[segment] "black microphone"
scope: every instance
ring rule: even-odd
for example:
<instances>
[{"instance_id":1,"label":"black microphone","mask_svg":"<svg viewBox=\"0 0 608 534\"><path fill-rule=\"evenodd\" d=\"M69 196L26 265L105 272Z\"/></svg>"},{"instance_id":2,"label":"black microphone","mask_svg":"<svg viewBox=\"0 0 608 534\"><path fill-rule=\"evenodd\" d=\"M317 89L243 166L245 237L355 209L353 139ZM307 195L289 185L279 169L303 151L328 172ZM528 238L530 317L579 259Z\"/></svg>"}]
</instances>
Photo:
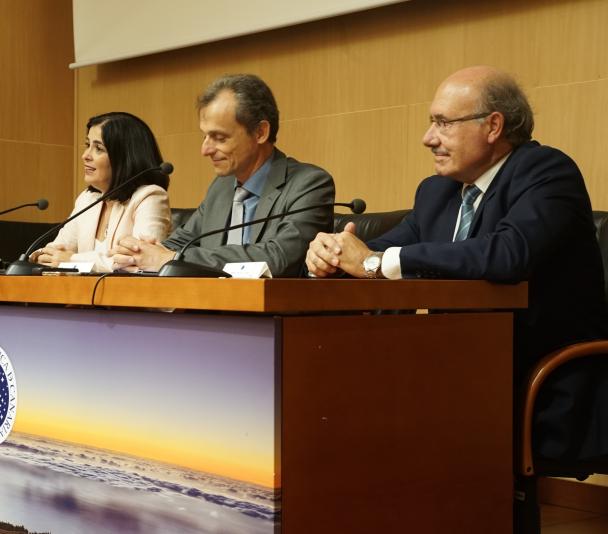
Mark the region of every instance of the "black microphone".
<instances>
[{"instance_id":1,"label":"black microphone","mask_svg":"<svg viewBox=\"0 0 608 534\"><path fill-rule=\"evenodd\" d=\"M64 227L66 224L90 209L124 187L143 175L149 172L159 171L164 174L168 175L172 173L174 168L172 164L168 162L163 162L157 167L145 169L108 191L96 200L61 223L54 226L34 241L26 251L19 259L9 265L6 270L6 275L39 275L45 270L51 270L52 268L30 262L28 259L33 250L49 236L54 232ZM46 200L42 199L38 201L39 205L49 204Z\"/></svg>"},{"instance_id":2,"label":"black microphone","mask_svg":"<svg viewBox=\"0 0 608 534\"><path fill-rule=\"evenodd\" d=\"M5 210L0 212L0 216L5 214L25 207L36 206L40 210L47 210L49 203L47 199L42 198L37 201L33 203L22 204L22 205Z\"/></svg>"},{"instance_id":3,"label":"black microphone","mask_svg":"<svg viewBox=\"0 0 608 534\"><path fill-rule=\"evenodd\" d=\"M230 275L220 270L188 262L182 260L183 255L188 248L195 242L208 236L261 223L306 211L319 208L341 206L350 208L353 213L360 214L364 212L366 208L366 204L364 200L360 199L355 199L348 203L331 203L311 205L305 207L276 214L263 218L227 227L206 232L188 241L177 253L173 259L163 265L159 271L158 276L163 277L230 277Z\"/></svg>"}]
</instances>

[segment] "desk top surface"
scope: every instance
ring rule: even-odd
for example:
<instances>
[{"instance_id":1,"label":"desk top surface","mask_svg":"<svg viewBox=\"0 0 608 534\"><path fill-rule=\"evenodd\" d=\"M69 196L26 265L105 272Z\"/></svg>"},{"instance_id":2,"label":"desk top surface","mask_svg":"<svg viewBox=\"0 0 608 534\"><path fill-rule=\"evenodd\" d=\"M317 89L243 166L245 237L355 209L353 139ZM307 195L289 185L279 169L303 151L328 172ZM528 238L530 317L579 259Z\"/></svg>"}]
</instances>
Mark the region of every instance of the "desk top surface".
<instances>
[{"instance_id":1,"label":"desk top surface","mask_svg":"<svg viewBox=\"0 0 608 534\"><path fill-rule=\"evenodd\" d=\"M100 280L98 276L0 276L0 302L22 302L65 305L91 305L94 291L94 303L98 306L157 308L175 308L239 312L272 313L316 312L385 309L511 309L527 307L527 283L513 285L493 284L485 281L455 280L370 280L270 279L258 280L198 278L106 277Z\"/></svg>"}]
</instances>

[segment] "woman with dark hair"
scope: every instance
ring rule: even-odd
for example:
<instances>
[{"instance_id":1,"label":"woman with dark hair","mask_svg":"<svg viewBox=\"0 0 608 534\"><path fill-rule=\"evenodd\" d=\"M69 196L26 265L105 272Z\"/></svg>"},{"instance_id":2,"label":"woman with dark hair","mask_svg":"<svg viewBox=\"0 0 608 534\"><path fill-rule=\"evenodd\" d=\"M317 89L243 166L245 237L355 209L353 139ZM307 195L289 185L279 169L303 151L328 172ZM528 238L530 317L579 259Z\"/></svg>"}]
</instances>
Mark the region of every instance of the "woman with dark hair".
<instances>
[{"instance_id":1,"label":"woman with dark hair","mask_svg":"<svg viewBox=\"0 0 608 534\"><path fill-rule=\"evenodd\" d=\"M44 265L55 267L62 262L94 262L93 270L99 272L111 271L112 260L106 253L123 237L129 235L147 236L162 241L170 231L171 219L167 190L170 178L158 170L145 173L66 225L61 230L54 241L31 255L30 259ZM76 213L112 189L126 182L129 178L146 169L161 166L162 157L154 136L147 124L135 116L125 112L112 112L92 117L87 124L87 135L82 156L84 164L84 180L89 187L78 196L72 213Z\"/></svg>"}]
</instances>

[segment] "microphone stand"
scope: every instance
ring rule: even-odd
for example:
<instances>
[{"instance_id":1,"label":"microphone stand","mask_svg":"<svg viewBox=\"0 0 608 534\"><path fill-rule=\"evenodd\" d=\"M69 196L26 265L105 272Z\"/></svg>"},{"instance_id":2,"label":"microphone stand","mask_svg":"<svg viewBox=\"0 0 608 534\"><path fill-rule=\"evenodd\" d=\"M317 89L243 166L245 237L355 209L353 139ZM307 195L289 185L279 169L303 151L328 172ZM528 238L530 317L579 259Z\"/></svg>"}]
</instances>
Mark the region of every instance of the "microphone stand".
<instances>
[{"instance_id":1,"label":"microphone stand","mask_svg":"<svg viewBox=\"0 0 608 534\"><path fill-rule=\"evenodd\" d=\"M306 211L318 208L341 206L350 208L355 213L363 213L366 207L364 200L356 199L349 203L316 204L297 209L276 214L263 218L246 222L236 225L206 232L197 236L186 243L175 256L173 259L163 265L158 273L159 277L224 277L228 278L232 276L220 270L198 264L187 262L182 259L185 252L193 243L211 235L245 227L256 224L261 223Z\"/></svg>"},{"instance_id":2,"label":"microphone stand","mask_svg":"<svg viewBox=\"0 0 608 534\"><path fill-rule=\"evenodd\" d=\"M24 204L19 206L4 210L0 212L0 216L22 208L27 207L32 207L36 206L40 210L45 210L48 206L48 201L45 199L41 199L36 202Z\"/></svg>"}]
</instances>

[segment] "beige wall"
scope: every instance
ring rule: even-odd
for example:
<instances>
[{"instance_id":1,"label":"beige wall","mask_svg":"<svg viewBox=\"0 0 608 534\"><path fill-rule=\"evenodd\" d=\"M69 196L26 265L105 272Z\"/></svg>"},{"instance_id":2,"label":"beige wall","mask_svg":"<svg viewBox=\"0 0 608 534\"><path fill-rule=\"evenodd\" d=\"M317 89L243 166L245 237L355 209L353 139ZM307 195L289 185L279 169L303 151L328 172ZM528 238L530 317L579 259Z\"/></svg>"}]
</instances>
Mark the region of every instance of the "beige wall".
<instances>
[{"instance_id":1,"label":"beige wall","mask_svg":"<svg viewBox=\"0 0 608 534\"><path fill-rule=\"evenodd\" d=\"M411 205L416 185L433 170L429 155L419 142L428 120L428 106L436 86L448 73L466 65L484 63L498 66L516 74L529 93L537 114L536 138L570 153L582 168L596 209L608 209L608 194L603 153L608 126L602 111L608 107L608 0L500 0L489 2L458 0L414 1L351 15L114 64L83 68L77 72L76 115L79 140L84 137L85 120L94 113L118 109L134 112L149 122L158 136L165 158L176 165L170 194L174 206L193 206L201 199L212 176L212 169L199 155L200 138L194 106L196 94L215 77L226 72L250 71L261 75L273 87L282 115L278 146L295 157L326 167L336 178L339 199L346 200L358 195L368 200L369 210L394 209ZM74 186L78 191L83 186L79 175Z\"/></svg>"},{"instance_id":2,"label":"beige wall","mask_svg":"<svg viewBox=\"0 0 608 534\"><path fill-rule=\"evenodd\" d=\"M51 204L45 213L33 208L26 208L1 217L5 220L55 221L66 216L73 204L73 173L74 77L67 64L73 60L71 0L0 0L0 117L0 210L46 197Z\"/></svg>"}]
</instances>

